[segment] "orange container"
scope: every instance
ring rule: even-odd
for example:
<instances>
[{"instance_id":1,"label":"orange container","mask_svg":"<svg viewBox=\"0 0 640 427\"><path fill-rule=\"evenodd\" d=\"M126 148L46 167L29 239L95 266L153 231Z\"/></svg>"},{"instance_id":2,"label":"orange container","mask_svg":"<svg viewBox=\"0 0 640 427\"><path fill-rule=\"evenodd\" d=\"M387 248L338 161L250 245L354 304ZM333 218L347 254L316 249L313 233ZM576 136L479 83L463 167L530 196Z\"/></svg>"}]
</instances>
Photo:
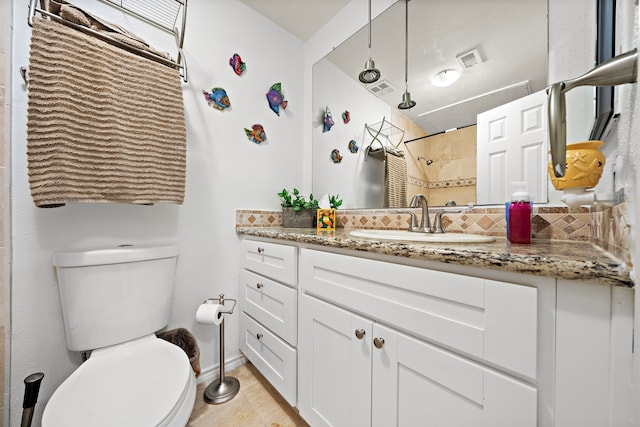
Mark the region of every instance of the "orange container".
<instances>
[{"instance_id":1,"label":"orange container","mask_svg":"<svg viewBox=\"0 0 640 427\"><path fill-rule=\"evenodd\" d=\"M317 230L335 230L336 226L336 209L328 208L321 208L317 210Z\"/></svg>"}]
</instances>

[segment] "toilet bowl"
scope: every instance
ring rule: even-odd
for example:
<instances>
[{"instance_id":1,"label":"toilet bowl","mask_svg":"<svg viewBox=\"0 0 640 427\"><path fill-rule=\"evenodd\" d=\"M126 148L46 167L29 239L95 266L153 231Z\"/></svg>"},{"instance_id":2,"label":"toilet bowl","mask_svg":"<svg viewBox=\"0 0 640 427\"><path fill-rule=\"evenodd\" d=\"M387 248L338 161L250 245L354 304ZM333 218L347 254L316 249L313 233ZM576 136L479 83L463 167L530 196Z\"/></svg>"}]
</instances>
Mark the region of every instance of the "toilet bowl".
<instances>
[{"instance_id":1,"label":"toilet bowl","mask_svg":"<svg viewBox=\"0 0 640 427\"><path fill-rule=\"evenodd\" d=\"M54 393L45 408L42 420L42 427L59 427L168 426L185 426L192 412L196 390L196 381L187 356L181 348L150 335L126 343L94 351L89 359L73 372Z\"/></svg>"},{"instance_id":2,"label":"toilet bowl","mask_svg":"<svg viewBox=\"0 0 640 427\"><path fill-rule=\"evenodd\" d=\"M91 352L90 357L75 370L55 391L45 406L42 419L42 427L155 427L160 426L183 427L187 424L195 402L196 381L188 356L182 348L156 337L155 333L167 326L169 321L178 248L174 245L156 246L141 246L123 245L119 247L55 253L53 259L59 288L67 348L72 351Z\"/></svg>"}]
</instances>

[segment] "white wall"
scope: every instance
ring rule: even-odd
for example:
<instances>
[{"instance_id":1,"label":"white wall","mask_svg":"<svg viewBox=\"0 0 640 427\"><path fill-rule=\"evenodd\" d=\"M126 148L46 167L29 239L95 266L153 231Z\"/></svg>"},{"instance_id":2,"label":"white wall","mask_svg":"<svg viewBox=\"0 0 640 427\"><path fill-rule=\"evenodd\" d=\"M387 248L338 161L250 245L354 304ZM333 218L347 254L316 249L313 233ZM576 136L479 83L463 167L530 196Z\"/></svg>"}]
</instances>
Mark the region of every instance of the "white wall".
<instances>
[{"instance_id":1,"label":"white wall","mask_svg":"<svg viewBox=\"0 0 640 427\"><path fill-rule=\"evenodd\" d=\"M365 149L372 141L372 137L365 130L365 123L371 125L384 119L391 121L391 107L372 94L361 85L355 84L352 76L348 76L327 59L322 59L314 65L313 82L313 192L316 197L320 197L324 194L339 194L343 202L342 208L360 208L383 205L384 191L384 162L369 156L365 162ZM323 132L323 114L327 105L331 111L335 124L329 131ZM333 163L330 157L332 149L338 149L344 159L338 164ZM360 148L357 153L351 153L348 149L349 140L355 140ZM349 110L351 119L346 125L341 116L345 110ZM380 144L375 142L373 148L381 148ZM386 141L381 135L378 140Z\"/></svg>"},{"instance_id":2,"label":"white wall","mask_svg":"<svg viewBox=\"0 0 640 427\"><path fill-rule=\"evenodd\" d=\"M317 113L314 109L313 103L313 66L334 48L368 23L368 0L351 0L342 10L305 43L304 50L304 101L305 105L304 112L305 116L303 121L304 133L304 148L302 161L304 166L304 173L303 190L308 193L312 189L313 161L313 131ZM389 7L397 0L371 0L371 14L372 20ZM363 65L367 59L363 58ZM336 117L340 117L340 112Z\"/></svg>"},{"instance_id":3,"label":"white wall","mask_svg":"<svg viewBox=\"0 0 640 427\"><path fill-rule=\"evenodd\" d=\"M32 372L43 371L45 375L34 420L38 426L42 409L54 390L80 363L79 355L66 350L58 292L51 263L51 254L59 250L121 243L176 242L181 246L170 327L186 327L196 334L200 345L202 367L215 376L217 363L218 329L194 324L195 309L204 299L224 293L231 298L237 297L238 240L234 230L236 208L278 208L277 190L302 183L303 66L303 43L236 0L192 0L189 4L185 50L189 67L189 82L183 86L187 126L187 189L184 205L133 206L129 205L72 205L55 209L38 209L33 204L29 193L26 158L26 121L27 91L17 71L20 66L27 65L30 30L26 22L27 0L13 0L12 135L12 255L11 426L19 426L23 391L23 379ZM200 91L223 86L230 96L232 107L223 113L208 107ZM289 106L278 118L269 108L265 95L271 85L280 81ZM239 356L238 313L227 319L227 360ZM269 141L260 145L250 142L242 129L256 123L264 124ZM235 76L227 60L237 51L249 68L243 77ZM142 26L129 29L145 32Z\"/></svg>"}]
</instances>

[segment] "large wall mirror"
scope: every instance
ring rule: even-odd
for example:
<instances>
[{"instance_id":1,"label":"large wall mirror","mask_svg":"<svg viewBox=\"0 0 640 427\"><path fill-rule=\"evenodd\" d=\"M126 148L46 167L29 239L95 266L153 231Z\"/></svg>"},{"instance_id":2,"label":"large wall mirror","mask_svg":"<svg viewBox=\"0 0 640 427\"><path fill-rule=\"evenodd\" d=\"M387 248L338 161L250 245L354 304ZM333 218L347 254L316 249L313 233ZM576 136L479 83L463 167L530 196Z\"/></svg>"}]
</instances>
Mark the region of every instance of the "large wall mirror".
<instances>
[{"instance_id":1,"label":"large wall mirror","mask_svg":"<svg viewBox=\"0 0 640 427\"><path fill-rule=\"evenodd\" d=\"M345 199L345 208L378 208L384 205L385 174L390 174L387 163L365 154L366 146L377 144L366 126L380 132L379 138L404 150L407 172L407 190L427 193L433 206L454 199L458 205L476 204L476 188L484 184L476 178L476 123L478 114L544 89L548 83L548 0L440 0L436 1L412 0L408 2L408 90L418 105L409 110L398 110L405 86L405 1L398 1L371 22L371 55L381 73L381 79L366 86L357 80L369 55L368 45L369 27L365 26L313 66L313 114L312 189L315 194L338 193ZM452 85L437 86L439 73L454 69L461 75ZM329 111L335 124L329 130L323 127L323 118ZM359 148L357 154L349 151L349 141L355 141ZM341 162L335 163L334 149L340 152ZM342 120L345 110L349 112L349 121Z\"/></svg>"}]
</instances>

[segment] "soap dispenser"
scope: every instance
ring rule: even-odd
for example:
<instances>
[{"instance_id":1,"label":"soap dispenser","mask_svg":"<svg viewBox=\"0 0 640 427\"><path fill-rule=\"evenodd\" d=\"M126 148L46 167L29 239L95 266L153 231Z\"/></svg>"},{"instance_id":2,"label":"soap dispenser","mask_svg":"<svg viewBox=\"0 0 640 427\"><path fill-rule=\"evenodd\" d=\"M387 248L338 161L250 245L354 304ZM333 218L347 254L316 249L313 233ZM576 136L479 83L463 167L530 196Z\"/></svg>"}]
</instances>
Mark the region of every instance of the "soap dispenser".
<instances>
[{"instance_id":1,"label":"soap dispenser","mask_svg":"<svg viewBox=\"0 0 640 427\"><path fill-rule=\"evenodd\" d=\"M531 243L531 224L532 208L530 200L530 195L526 191L526 183L522 182L513 182L514 190L512 194L510 203L508 203L507 218L507 238L512 243L522 243L527 244Z\"/></svg>"}]
</instances>

